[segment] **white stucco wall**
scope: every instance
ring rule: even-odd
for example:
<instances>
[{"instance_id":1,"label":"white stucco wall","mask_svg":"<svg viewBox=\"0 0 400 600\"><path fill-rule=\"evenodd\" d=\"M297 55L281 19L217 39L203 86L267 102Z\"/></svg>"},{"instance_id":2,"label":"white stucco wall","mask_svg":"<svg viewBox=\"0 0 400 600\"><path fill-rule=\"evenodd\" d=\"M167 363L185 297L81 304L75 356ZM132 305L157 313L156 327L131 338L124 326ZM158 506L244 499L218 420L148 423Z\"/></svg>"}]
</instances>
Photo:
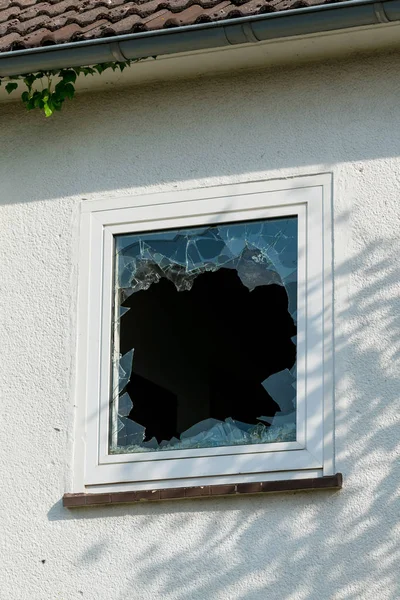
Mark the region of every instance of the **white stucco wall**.
<instances>
[{"instance_id":1,"label":"white stucco wall","mask_svg":"<svg viewBox=\"0 0 400 600\"><path fill-rule=\"evenodd\" d=\"M396 600L400 597L398 567L400 547L398 483L399 479L400 339L400 78L400 57L394 55L349 62L220 77L80 97L52 119L25 112L19 104L1 106L0 211L0 315L1 477L0 596L6 600L356 600ZM61 507L61 497L71 483L73 400L71 390L74 373L78 207L82 199L326 172L334 175L335 319L336 345L336 467L344 476L343 491L172 502L68 511Z\"/></svg>"}]
</instances>

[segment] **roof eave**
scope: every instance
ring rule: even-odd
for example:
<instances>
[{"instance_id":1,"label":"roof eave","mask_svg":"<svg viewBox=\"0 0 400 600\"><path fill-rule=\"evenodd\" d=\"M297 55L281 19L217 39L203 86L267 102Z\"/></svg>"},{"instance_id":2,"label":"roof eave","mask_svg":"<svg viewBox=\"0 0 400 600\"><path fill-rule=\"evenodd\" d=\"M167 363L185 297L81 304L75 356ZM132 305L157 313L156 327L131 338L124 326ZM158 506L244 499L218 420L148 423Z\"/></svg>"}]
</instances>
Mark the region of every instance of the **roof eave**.
<instances>
[{"instance_id":1,"label":"roof eave","mask_svg":"<svg viewBox=\"0 0 400 600\"><path fill-rule=\"evenodd\" d=\"M236 45L316 33L321 33L363 26L400 21L400 0L349 0L349 1L233 19L222 21L126 35L7 52L0 55L0 76L11 76L43 70L51 70L74 66L84 66L113 61L121 61Z\"/></svg>"}]
</instances>

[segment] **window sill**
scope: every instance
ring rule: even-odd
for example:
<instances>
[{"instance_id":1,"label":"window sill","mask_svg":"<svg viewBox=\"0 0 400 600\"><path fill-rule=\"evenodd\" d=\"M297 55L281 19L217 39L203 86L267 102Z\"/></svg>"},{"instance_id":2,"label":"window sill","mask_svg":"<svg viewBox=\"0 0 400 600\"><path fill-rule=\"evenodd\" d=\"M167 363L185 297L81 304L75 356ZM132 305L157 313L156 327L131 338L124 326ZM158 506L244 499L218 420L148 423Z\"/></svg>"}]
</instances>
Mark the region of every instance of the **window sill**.
<instances>
[{"instance_id":1,"label":"window sill","mask_svg":"<svg viewBox=\"0 0 400 600\"><path fill-rule=\"evenodd\" d=\"M80 493L73 494L67 493L63 495L63 507L71 508L89 507L103 505L114 505L127 504L146 501L155 501L230 496L240 496L252 494L266 494L288 492L315 491L320 490L338 490L342 488L342 473L337 473L334 475L308 479L286 480L234 484L214 485L138 491L107 493L95 493L90 494Z\"/></svg>"}]
</instances>

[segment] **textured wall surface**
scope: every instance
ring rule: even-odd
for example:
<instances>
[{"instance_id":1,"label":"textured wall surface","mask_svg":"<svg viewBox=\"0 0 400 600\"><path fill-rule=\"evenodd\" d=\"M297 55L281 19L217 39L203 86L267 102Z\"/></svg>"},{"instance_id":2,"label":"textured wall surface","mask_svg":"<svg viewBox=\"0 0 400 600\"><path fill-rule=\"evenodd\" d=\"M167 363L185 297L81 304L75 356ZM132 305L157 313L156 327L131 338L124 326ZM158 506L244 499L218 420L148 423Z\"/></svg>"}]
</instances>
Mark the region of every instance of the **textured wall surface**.
<instances>
[{"instance_id":1,"label":"textured wall surface","mask_svg":"<svg viewBox=\"0 0 400 600\"><path fill-rule=\"evenodd\" d=\"M1 477L0 596L6 600L346 600L396 600L400 597L398 567L400 555L399 507L400 311L400 109L400 56L381 56L374 59L198 80L93 96L81 96L52 119L25 112L19 104L1 106L0 211L0 315ZM61 498L71 482L74 361L79 203L85 199L324 172L334 174L335 317L336 349L336 466L344 475L343 491L279 496L186 501L69 511L62 509Z\"/></svg>"}]
</instances>

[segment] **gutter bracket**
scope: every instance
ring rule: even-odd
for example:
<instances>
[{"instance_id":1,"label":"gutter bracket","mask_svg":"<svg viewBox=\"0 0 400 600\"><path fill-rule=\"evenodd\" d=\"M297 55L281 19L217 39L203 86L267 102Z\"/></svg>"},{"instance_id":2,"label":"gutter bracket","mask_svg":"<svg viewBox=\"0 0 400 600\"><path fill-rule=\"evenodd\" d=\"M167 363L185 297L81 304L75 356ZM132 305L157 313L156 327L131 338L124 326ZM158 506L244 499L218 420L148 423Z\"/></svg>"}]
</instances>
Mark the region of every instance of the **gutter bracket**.
<instances>
[{"instance_id":1,"label":"gutter bracket","mask_svg":"<svg viewBox=\"0 0 400 600\"><path fill-rule=\"evenodd\" d=\"M373 4L373 10L378 22L381 23L389 23L390 19L388 18L384 8L384 6L382 2L377 2Z\"/></svg>"},{"instance_id":2,"label":"gutter bracket","mask_svg":"<svg viewBox=\"0 0 400 600\"><path fill-rule=\"evenodd\" d=\"M109 49L112 55L117 62L124 62L128 60L122 52L120 46L118 42L114 42L109 45Z\"/></svg>"},{"instance_id":3,"label":"gutter bracket","mask_svg":"<svg viewBox=\"0 0 400 600\"><path fill-rule=\"evenodd\" d=\"M234 22L230 25L226 25L223 29L225 36L227 40L230 45L237 45L245 43L257 43L261 41L254 33L252 25L250 22L238 23Z\"/></svg>"},{"instance_id":4,"label":"gutter bracket","mask_svg":"<svg viewBox=\"0 0 400 600\"><path fill-rule=\"evenodd\" d=\"M242 29L245 37L247 41L252 43L256 43L260 42L260 39L255 36L252 26L252 24L248 22L242 24Z\"/></svg>"}]
</instances>

